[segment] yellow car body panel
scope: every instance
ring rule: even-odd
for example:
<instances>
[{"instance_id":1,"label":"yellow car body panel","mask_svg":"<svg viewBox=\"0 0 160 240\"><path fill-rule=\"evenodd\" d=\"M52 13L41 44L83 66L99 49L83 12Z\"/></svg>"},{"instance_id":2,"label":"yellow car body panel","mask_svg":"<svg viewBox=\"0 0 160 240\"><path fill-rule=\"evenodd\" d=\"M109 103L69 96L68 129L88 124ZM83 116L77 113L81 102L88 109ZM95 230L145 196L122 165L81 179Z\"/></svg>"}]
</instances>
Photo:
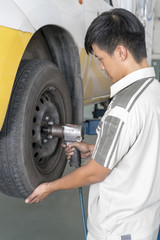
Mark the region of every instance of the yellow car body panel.
<instances>
[{"instance_id":1,"label":"yellow car body panel","mask_svg":"<svg viewBox=\"0 0 160 240\"><path fill-rule=\"evenodd\" d=\"M7 109L11 94L12 89L14 82L15 77L19 64L25 49L29 41L32 36L32 33L23 32L18 30L13 29L1 26L0 27L0 128L1 130L3 124Z\"/></svg>"}]
</instances>

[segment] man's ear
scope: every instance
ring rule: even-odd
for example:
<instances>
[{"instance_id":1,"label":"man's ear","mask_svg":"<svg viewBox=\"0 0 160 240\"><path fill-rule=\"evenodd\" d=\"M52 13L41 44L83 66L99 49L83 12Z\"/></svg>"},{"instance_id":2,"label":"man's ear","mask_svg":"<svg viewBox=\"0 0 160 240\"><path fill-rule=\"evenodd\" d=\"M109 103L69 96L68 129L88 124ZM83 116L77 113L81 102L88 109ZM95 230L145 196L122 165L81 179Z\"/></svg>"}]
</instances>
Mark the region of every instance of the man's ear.
<instances>
[{"instance_id":1,"label":"man's ear","mask_svg":"<svg viewBox=\"0 0 160 240\"><path fill-rule=\"evenodd\" d=\"M116 47L115 52L117 56L120 60L121 61L125 61L127 57L127 49L122 45L120 45Z\"/></svg>"}]
</instances>

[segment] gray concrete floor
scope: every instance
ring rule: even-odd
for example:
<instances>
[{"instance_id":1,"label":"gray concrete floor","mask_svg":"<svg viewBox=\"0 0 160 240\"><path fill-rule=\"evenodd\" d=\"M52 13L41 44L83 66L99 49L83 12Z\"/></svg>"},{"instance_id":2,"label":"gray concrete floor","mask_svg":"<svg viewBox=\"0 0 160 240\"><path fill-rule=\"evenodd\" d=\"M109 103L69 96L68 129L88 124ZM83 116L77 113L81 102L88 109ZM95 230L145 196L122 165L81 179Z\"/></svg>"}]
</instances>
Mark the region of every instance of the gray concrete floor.
<instances>
[{"instance_id":1,"label":"gray concrete floor","mask_svg":"<svg viewBox=\"0 0 160 240\"><path fill-rule=\"evenodd\" d=\"M52 194L46 199L42 202L38 204L30 205L25 204L23 200L15 198L9 197L1 193L0 194L0 240L65 240L84 240L84 234L81 213L78 188L73 190L61 191L56 192ZM87 214L88 187L83 188L85 210ZM94 143L97 136L87 136L86 134L85 139L88 143ZM73 171L73 168L70 168L69 164L67 164L64 174L65 175L71 171ZM87 109L85 109L87 116Z\"/></svg>"}]
</instances>

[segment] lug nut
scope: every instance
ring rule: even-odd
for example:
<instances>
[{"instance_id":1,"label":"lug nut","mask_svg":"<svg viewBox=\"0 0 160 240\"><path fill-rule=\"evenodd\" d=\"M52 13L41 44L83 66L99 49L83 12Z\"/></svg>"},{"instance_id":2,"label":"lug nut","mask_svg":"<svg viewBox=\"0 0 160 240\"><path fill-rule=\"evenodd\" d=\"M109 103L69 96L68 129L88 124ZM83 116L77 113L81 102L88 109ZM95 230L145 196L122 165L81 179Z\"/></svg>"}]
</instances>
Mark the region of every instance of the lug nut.
<instances>
[{"instance_id":1,"label":"lug nut","mask_svg":"<svg viewBox=\"0 0 160 240\"><path fill-rule=\"evenodd\" d=\"M47 122L49 120L49 116L46 116L45 119Z\"/></svg>"},{"instance_id":2,"label":"lug nut","mask_svg":"<svg viewBox=\"0 0 160 240\"><path fill-rule=\"evenodd\" d=\"M47 139L43 139L43 143L47 143L48 140Z\"/></svg>"},{"instance_id":3,"label":"lug nut","mask_svg":"<svg viewBox=\"0 0 160 240\"><path fill-rule=\"evenodd\" d=\"M49 121L48 124L49 125L51 126L55 123L53 121Z\"/></svg>"},{"instance_id":4,"label":"lug nut","mask_svg":"<svg viewBox=\"0 0 160 240\"><path fill-rule=\"evenodd\" d=\"M48 139L52 139L53 138L52 135L48 135L47 137Z\"/></svg>"}]
</instances>

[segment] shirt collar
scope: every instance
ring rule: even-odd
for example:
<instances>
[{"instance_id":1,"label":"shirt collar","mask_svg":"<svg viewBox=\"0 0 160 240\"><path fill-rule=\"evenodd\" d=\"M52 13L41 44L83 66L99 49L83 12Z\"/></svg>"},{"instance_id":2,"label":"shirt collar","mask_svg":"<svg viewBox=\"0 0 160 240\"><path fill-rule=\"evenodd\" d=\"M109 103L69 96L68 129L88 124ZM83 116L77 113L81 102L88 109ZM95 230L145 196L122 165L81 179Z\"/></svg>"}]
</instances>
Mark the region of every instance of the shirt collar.
<instances>
[{"instance_id":1,"label":"shirt collar","mask_svg":"<svg viewBox=\"0 0 160 240\"><path fill-rule=\"evenodd\" d=\"M133 83L144 78L151 77L155 77L155 72L153 67L146 67L148 68L143 68L135 71L129 74L123 78L121 79L111 86L111 96L110 96L111 98L115 95L120 91Z\"/></svg>"}]
</instances>

